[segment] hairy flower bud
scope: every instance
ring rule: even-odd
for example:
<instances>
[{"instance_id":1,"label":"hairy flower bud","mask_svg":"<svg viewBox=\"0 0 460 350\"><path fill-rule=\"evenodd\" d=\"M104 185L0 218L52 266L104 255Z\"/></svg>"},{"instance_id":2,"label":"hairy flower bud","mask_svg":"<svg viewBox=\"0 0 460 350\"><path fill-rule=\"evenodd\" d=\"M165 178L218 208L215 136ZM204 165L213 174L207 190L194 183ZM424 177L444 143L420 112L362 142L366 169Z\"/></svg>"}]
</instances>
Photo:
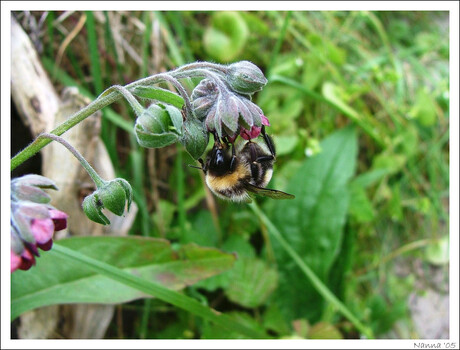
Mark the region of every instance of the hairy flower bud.
<instances>
[{"instance_id":1,"label":"hairy flower bud","mask_svg":"<svg viewBox=\"0 0 460 350\"><path fill-rule=\"evenodd\" d=\"M225 136L230 137L237 135L240 128L251 129L254 125L260 127L262 124L263 111L246 97L232 91L225 86L218 87L215 83L205 78L194 90L192 94L192 102L195 114L200 120L204 119L207 130L211 132L216 132L221 137Z\"/></svg>"},{"instance_id":2,"label":"hairy flower bud","mask_svg":"<svg viewBox=\"0 0 460 350\"><path fill-rule=\"evenodd\" d=\"M82 204L83 209L88 218L96 222L107 226L110 222L106 216L102 213L102 209L106 208L117 216L121 216L125 209L126 201L128 206L127 210L129 211L132 200L132 191L131 187L127 181L121 178L117 178L113 180L106 182L105 185L86 197L85 198Z\"/></svg>"},{"instance_id":3,"label":"hairy flower bud","mask_svg":"<svg viewBox=\"0 0 460 350\"><path fill-rule=\"evenodd\" d=\"M183 135L180 141L183 145L189 154L195 159L199 159L204 152L208 144L209 139L209 135L206 130L203 122L196 119L187 119L184 123L184 130Z\"/></svg>"},{"instance_id":4,"label":"hairy flower bud","mask_svg":"<svg viewBox=\"0 0 460 350\"><path fill-rule=\"evenodd\" d=\"M214 105L218 97L219 91L215 83L208 79L204 79L193 89L191 96L192 106L194 110L195 116L200 120L204 120L207 116Z\"/></svg>"},{"instance_id":5,"label":"hairy flower bud","mask_svg":"<svg viewBox=\"0 0 460 350\"><path fill-rule=\"evenodd\" d=\"M228 71L226 77L227 82L234 91L241 94L248 94L250 95L256 92L261 90L267 84L267 80L261 70L257 66L252 63L248 61L241 61L232 64L228 66Z\"/></svg>"},{"instance_id":6,"label":"hairy flower bud","mask_svg":"<svg viewBox=\"0 0 460 350\"><path fill-rule=\"evenodd\" d=\"M180 110L170 105L152 104L137 118L134 130L139 144L144 147L151 148L161 148L177 142L182 132L183 119Z\"/></svg>"}]
</instances>

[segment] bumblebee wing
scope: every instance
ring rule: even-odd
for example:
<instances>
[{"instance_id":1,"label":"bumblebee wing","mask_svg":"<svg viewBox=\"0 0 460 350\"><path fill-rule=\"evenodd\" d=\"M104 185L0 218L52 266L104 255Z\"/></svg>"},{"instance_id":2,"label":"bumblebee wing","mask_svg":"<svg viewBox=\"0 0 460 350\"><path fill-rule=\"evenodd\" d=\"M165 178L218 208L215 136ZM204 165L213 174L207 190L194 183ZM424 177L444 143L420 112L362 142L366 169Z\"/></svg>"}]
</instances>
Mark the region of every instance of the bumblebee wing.
<instances>
[{"instance_id":1,"label":"bumblebee wing","mask_svg":"<svg viewBox=\"0 0 460 350\"><path fill-rule=\"evenodd\" d=\"M246 183L246 190L260 196L269 197L275 199L294 199L295 197L294 195L286 193L282 191L272 189L264 188L253 185L249 183Z\"/></svg>"}]
</instances>

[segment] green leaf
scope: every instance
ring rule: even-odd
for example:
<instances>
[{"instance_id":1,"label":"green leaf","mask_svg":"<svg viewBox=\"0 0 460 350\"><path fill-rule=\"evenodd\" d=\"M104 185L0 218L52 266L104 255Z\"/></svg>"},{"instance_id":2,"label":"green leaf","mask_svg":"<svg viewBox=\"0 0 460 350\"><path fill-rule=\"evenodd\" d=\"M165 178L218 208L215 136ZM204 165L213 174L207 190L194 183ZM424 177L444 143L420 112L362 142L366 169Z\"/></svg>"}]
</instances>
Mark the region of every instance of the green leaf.
<instances>
[{"instance_id":1,"label":"green leaf","mask_svg":"<svg viewBox=\"0 0 460 350\"><path fill-rule=\"evenodd\" d=\"M248 339L248 337L236 332L230 332L214 325L207 323L203 328L202 335L202 339ZM253 318L248 314L244 312L228 312L227 315L231 317L235 321L247 327L248 328L261 333L263 332L263 327Z\"/></svg>"},{"instance_id":2,"label":"green leaf","mask_svg":"<svg viewBox=\"0 0 460 350\"><path fill-rule=\"evenodd\" d=\"M230 278L231 282L225 292L230 300L238 304L248 308L253 308L264 304L267 299L277 286L278 276L276 270L268 267L265 262L259 259L241 258L230 273Z\"/></svg>"},{"instance_id":3,"label":"green leaf","mask_svg":"<svg viewBox=\"0 0 460 350\"><path fill-rule=\"evenodd\" d=\"M428 127L433 126L436 122L436 103L434 99L428 91L424 88L420 88L417 93L414 105L409 112L409 117L417 119L422 126Z\"/></svg>"},{"instance_id":4,"label":"green leaf","mask_svg":"<svg viewBox=\"0 0 460 350\"><path fill-rule=\"evenodd\" d=\"M276 227L282 228L283 235L303 260L316 274L322 281L326 280L328 273L338 254L349 203L349 192L347 184L354 172L357 155L357 138L354 128L348 127L333 134L321 143L321 153L306 160L295 175L291 179L286 191L297 196L293 201L278 201L272 208L271 216ZM321 303L322 299L310 282L306 281L299 268L292 264L292 260L277 242L273 242L273 246L279 267L280 275L279 287L276 293L276 297L283 312L291 319L306 317L314 321L321 315L322 309Z\"/></svg>"},{"instance_id":5,"label":"green leaf","mask_svg":"<svg viewBox=\"0 0 460 350\"><path fill-rule=\"evenodd\" d=\"M180 110L170 105L165 105L165 108L169 115L176 132L182 134L183 123L183 119L182 114Z\"/></svg>"},{"instance_id":6,"label":"green leaf","mask_svg":"<svg viewBox=\"0 0 460 350\"><path fill-rule=\"evenodd\" d=\"M295 148L297 144L299 139L297 135L280 135L276 137L276 152L277 156L279 156L291 153Z\"/></svg>"},{"instance_id":7,"label":"green leaf","mask_svg":"<svg viewBox=\"0 0 460 350\"><path fill-rule=\"evenodd\" d=\"M140 237L76 237L59 241L60 245L70 248L83 254L132 273L146 280L155 282L171 289L178 290L195 283L200 280L222 272L232 267L235 257L231 254L224 253L216 249L204 248L191 244L182 246L178 251L173 251L169 242L165 240ZM148 296L138 290L101 275L95 273L85 265L64 259L51 250L38 259L35 267L27 271L18 271L13 274L11 287L12 295L12 319L26 311L43 306L67 303L105 303L109 304L125 302Z\"/></svg>"},{"instance_id":8,"label":"green leaf","mask_svg":"<svg viewBox=\"0 0 460 350\"><path fill-rule=\"evenodd\" d=\"M289 325L283 315L280 311L278 306L273 303L267 307L263 316L263 324L266 330L270 330L275 332L279 335L287 335L291 333L291 329Z\"/></svg>"},{"instance_id":9,"label":"green leaf","mask_svg":"<svg viewBox=\"0 0 460 350\"><path fill-rule=\"evenodd\" d=\"M178 108L182 108L184 104L184 101L182 97L168 90L162 88L149 86L136 86L132 91L133 95L137 96L141 98L149 99L163 102L169 104Z\"/></svg>"},{"instance_id":10,"label":"green leaf","mask_svg":"<svg viewBox=\"0 0 460 350\"><path fill-rule=\"evenodd\" d=\"M231 253L239 257L235 264L234 269L198 282L195 286L201 288L203 288L209 291L213 291L219 288L225 289L233 282L232 280L233 270L238 270L237 266L242 258L247 259L254 259L256 254L253 246L243 238L240 236L232 233L222 246L222 250L226 252Z\"/></svg>"},{"instance_id":11,"label":"green leaf","mask_svg":"<svg viewBox=\"0 0 460 350\"><path fill-rule=\"evenodd\" d=\"M212 57L222 62L229 62L239 55L244 47L249 36L249 31L245 22L238 12L227 11L225 12L216 12L212 17L211 22L211 26L206 29L203 38L205 51Z\"/></svg>"},{"instance_id":12,"label":"green leaf","mask_svg":"<svg viewBox=\"0 0 460 350\"><path fill-rule=\"evenodd\" d=\"M170 132L159 134L154 134L150 132L143 130L141 125L137 124L135 126L135 132L137 140L140 146L148 148L160 148L165 147L174 143L178 141L178 135L174 133Z\"/></svg>"},{"instance_id":13,"label":"green leaf","mask_svg":"<svg viewBox=\"0 0 460 350\"><path fill-rule=\"evenodd\" d=\"M351 186L351 199L350 203L349 212L358 222L362 223L369 222L373 220L375 216L375 211L370 200L368 198L364 188L356 186Z\"/></svg>"},{"instance_id":14,"label":"green leaf","mask_svg":"<svg viewBox=\"0 0 460 350\"><path fill-rule=\"evenodd\" d=\"M425 254L427 261L434 265L438 265L439 266L447 264L449 261L449 237L450 236L446 235L440 239L433 244L429 245L426 249Z\"/></svg>"},{"instance_id":15,"label":"green leaf","mask_svg":"<svg viewBox=\"0 0 460 350\"><path fill-rule=\"evenodd\" d=\"M308 338L311 339L343 339L343 337L339 330L332 325L332 324L325 322L319 322L310 328L308 334Z\"/></svg>"}]
</instances>

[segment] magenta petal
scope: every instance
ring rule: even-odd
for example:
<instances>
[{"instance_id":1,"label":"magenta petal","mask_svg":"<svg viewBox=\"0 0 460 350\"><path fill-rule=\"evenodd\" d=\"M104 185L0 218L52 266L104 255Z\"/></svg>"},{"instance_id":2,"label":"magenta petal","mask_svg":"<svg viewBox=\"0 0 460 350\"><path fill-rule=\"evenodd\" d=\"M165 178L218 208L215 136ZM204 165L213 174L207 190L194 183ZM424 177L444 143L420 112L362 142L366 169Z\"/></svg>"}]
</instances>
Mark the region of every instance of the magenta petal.
<instances>
[{"instance_id":1,"label":"magenta petal","mask_svg":"<svg viewBox=\"0 0 460 350\"><path fill-rule=\"evenodd\" d=\"M21 262L22 261L21 257L13 252L13 250L11 250L11 257L10 255L11 262L10 267L11 265L11 273L20 268Z\"/></svg>"},{"instance_id":2,"label":"magenta petal","mask_svg":"<svg viewBox=\"0 0 460 350\"><path fill-rule=\"evenodd\" d=\"M261 118L262 124L266 126L270 126L270 124L268 118L266 116L262 115Z\"/></svg>"},{"instance_id":3,"label":"magenta petal","mask_svg":"<svg viewBox=\"0 0 460 350\"><path fill-rule=\"evenodd\" d=\"M253 126L252 126L250 131L247 130L242 128L240 132L241 137L246 140L248 140L253 139L258 137L261 131L261 127Z\"/></svg>"},{"instance_id":4,"label":"magenta petal","mask_svg":"<svg viewBox=\"0 0 460 350\"><path fill-rule=\"evenodd\" d=\"M42 250L46 251L50 250L53 244L53 240L51 239L47 242L42 244L38 243L37 244L38 248L42 249Z\"/></svg>"},{"instance_id":5,"label":"magenta petal","mask_svg":"<svg viewBox=\"0 0 460 350\"><path fill-rule=\"evenodd\" d=\"M50 216L53 221L54 225L54 231L58 231L66 228L67 226L67 221L68 215L64 212L58 210L52 209L50 209L49 214L50 212Z\"/></svg>"},{"instance_id":6,"label":"magenta petal","mask_svg":"<svg viewBox=\"0 0 460 350\"><path fill-rule=\"evenodd\" d=\"M243 128L240 131L240 135L243 139L248 140L250 140L250 135L249 131Z\"/></svg>"},{"instance_id":7,"label":"magenta petal","mask_svg":"<svg viewBox=\"0 0 460 350\"><path fill-rule=\"evenodd\" d=\"M37 243L41 243L40 244L48 242L52 237L55 229L53 221L49 218L47 219L32 219L31 222L30 229Z\"/></svg>"},{"instance_id":8,"label":"magenta petal","mask_svg":"<svg viewBox=\"0 0 460 350\"><path fill-rule=\"evenodd\" d=\"M21 264L19 267L19 269L24 270L28 270L33 265L35 265L35 258L33 254L27 249L24 249L23 253L21 255Z\"/></svg>"}]
</instances>

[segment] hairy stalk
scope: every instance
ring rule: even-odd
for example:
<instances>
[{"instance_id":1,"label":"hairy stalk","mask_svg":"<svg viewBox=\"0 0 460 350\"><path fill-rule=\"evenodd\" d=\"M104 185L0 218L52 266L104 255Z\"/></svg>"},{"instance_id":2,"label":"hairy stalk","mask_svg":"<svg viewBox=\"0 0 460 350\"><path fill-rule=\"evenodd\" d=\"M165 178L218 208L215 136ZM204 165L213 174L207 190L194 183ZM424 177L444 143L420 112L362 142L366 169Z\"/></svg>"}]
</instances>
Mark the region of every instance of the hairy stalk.
<instances>
[{"instance_id":1,"label":"hairy stalk","mask_svg":"<svg viewBox=\"0 0 460 350\"><path fill-rule=\"evenodd\" d=\"M162 74L158 74L159 77L164 79L164 80L169 82L173 84L178 91L182 98L184 99L185 103L186 115L189 116L194 117L194 115L189 96L188 95L186 91L180 82L175 78L170 75L165 73L160 73Z\"/></svg>"},{"instance_id":2,"label":"hairy stalk","mask_svg":"<svg viewBox=\"0 0 460 350\"><path fill-rule=\"evenodd\" d=\"M119 85L114 85L105 91L101 96L103 96L108 94L114 90L119 92L128 102L133 109L136 115L136 116L140 116L144 111L144 109L137 99L132 95L130 91L123 86Z\"/></svg>"},{"instance_id":3,"label":"hairy stalk","mask_svg":"<svg viewBox=\"0 0 460 350\"><path fill-rule=\"evenodd\" d=\"M64 139L60 137L53 134L46 133L42 133L36 138L39 139L47 138L60 143L64 146L78 159L81 164L85 169L93 180L98 188L104 185L105 182L97 173L81 154L71 145Z\"/></svg>"},{"instance_id":4,"label":"hairy stalk","mask_svg":"<svg viewBox=\"0 0 460 350\"><path fill-rule=\"evenodd\" d=\"M113 87L111 87L106 90L94 101L82 109L71 116L64 122L50 132L52 134L59 136L63 134L76 125L99 110L120 99L123 95L118 90L113 91ZM28 146L11 159L11 171L37 153L53 140L49 138L37 138ZM166 74L162 73L135 81L123 87L128 91L138 86L144 86L164 82ZM174 83L178 81L175 78ZM188 96L184 99L187 101ZM185 93L184 89L181 93ZM189 103L189 108L191 108Z\"/></svg>"},{"instance_id":5,"label":"hairy stalk","mask_svg":"<svg viewBox=\"0 0 460 350\"><path fill-rule=\"evenodd\" d=\"M217 64L206 62L196 62L180 67L170 73L175 74L181 72L193 70L198 69L212 69L221 72L225 74L228 72L228 67L224 65Z\"/></svg>"}]
</instances>

